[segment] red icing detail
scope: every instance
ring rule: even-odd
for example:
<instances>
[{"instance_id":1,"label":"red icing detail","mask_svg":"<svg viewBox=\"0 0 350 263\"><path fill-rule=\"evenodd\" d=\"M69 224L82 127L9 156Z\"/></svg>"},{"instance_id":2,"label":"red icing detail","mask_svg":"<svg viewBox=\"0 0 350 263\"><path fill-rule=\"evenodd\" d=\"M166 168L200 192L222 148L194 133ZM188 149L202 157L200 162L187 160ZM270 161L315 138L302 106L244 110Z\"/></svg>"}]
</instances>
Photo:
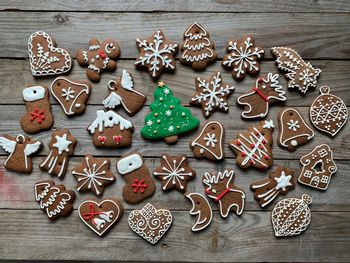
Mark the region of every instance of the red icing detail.
<instances>
[{"instance_id":1,"label":"red icing detail","mask_svg":"<svg viewBox=\"0 0 350 263\"><path fill-rule=\"evenodd\" d=\"M257 155L255 154L252 155L254 156L252 157L257 158Z\"/></svg>"},{"instance_id":2,"label":"red icing detail","mask_svg":"<svg viewBox=\"0 0 350 263\"><path fill-rule=\"evenodd\" d=\"M36 107L35 106L34 111L30 112L31 118L30 120L33 121L36 119L39 124L41 124L44 119L45 121L45 110L40 110Z\"/></svg>"},{"instance_id":3,"label":"red icing detail","mask_svg":"<svg viewBox=\"0 0 350 263\"><path fill-rule=\"evenodd\" d=\"M253 142L251 145L251 148L254 148L255 146L255 144Z\"/></svg>"},{"instance_id":4,"label":"red icing detail","mask_svg":"<svg viewBox=\"0 0 350 263\"><path fill-rule=\"evenodd\" d=\"M212 189L207 188L206 190L205 188L205 192L208 196L210 194L211 190Z\"/></svg>"},{"instance_id":5,"label":"red icing detail","mask_svg":"<svg viewBox=\"0 0 350 263\"><path fill-rule=\"evenodd\" d=\"M263 79L262 78L258 78L258 83L262 83L263 81Z\"/></svg>"},{"instance_id":6,"label":"red icing detail","mask_svg":"<svg viewBox=\"0 0 350 263\"><path fill-rule=\"evenodd\" d=\"M259 134L259 132L255 132L255 135L258 136Z\"/></svg>"},{"instance_id":7,"label":"red icing detail","mask_svg":"<svg viewBox=\"0 0 350 263\"><path fill-rule=\"evenodd\" d=\"M134 188L134 193L141 192L139 193L144 193L144 191L148 186L144 181L144 179L139 180L137 177L135 180L134 178L134 182L130 185Z\"/></svg>"},{"instance_id":8,"label":"red icing detail","mask_svg":"<svg viewBox=\"0 0 350 263\"><path fill-rule=\"evenodd\" d=\"M236 141L236 145L239 146L241 145L241 142L240 141Z\"/></svg>"},{"instance_id":9,"label":"red icing detail","mask_svg":"<svg viewBox=\"0 0 350 263\"><path fill-rule=\"evenodd\" d=\"M250 163L253 164L254 164L254 160L250 159Z\"/></svg>"},{"instance_id":10,"label":"red icing detail","mask_svg":"<svg viewBox=\"0 0 350 263\"><path fill-rule=\"evenodd\" d=\"M269 157L270 156L266 155L265 154L264 159L268 160L266 159L269 159Z\"/></svg>"},{"instance_id":11,"label":"red icing detail","mask_svg":"<svg viewBox=\"0 0 350 263\"><path fill-rule=\"evenodd\" d=\"M261 145L260 144L258 148L260 149L263 149L263 146Z\"/></svg>"},{"instance_id":12,"label":"red icing detail","mask_svg":"<svg viewBox=\"0 0 350 263\"><path fill-rule=\"evenodd\" d=\"M107 57L104 51L100 50L102 51L99 51L99 56L103 59L105 59Z\"/></svg>"},{"instance_id":13,"label":"red icing detail","mask_svg":"<svg viewBox=\"0 0 350 263\"><path fill-rule=\"evenodd\" d=\"M262 141L262 144L266 144L267 142L264 138Z\"/></svg>"},{"instance_id":14,"label":"red icing detail","mask_svg":"<svg viewBox=\"0 0 350 263\"><path fill-rule=\"evenodd\" d=\"M214 201L217 202L221 200L226 194L230 192L230 189L228 188L226 188L220 195L216 197Z\"/></svg>"},{"instance_id":15,"label":"red icing detail","mask_svg":"<svg viewBox=\"0 0 350 263\"><path fill-rule=\"evenodd\" d=\"M262 98L267 102L268 102L268 97L264 94L258 89L257 88L253 88L254 93L255 92Z\"/></svg>"},{"instance_id":16,"label":"red icing detail","mask_svg":"<svg viewBox=\"0 0 350 263\"><path fill-rule=\"evenodd\" d=\"M244 158L246 155L246 153L245 152L241 152L241 154Z\"/></svg>"},{"instance_id":17,"label":"red icing detail","mask_svg":"<svg viewBox=\"0 0 350 263\"><path fill-rule=\"evenodd\" d=\"M104 212L95 212L95 208L94 204L90 203L89 206L89 212L86 212L82 214L82 216L84 220L88 220L92 219L95 215L104 214Z\"/></svg>"},{"instance_id":18,"label":"red icing detail","mask_svg":"<svg viewBox=\"0 0 350 263\"><path fill-rule=\"evenodd\" d=\"M114 141L118 143L121 142L122 138L122 136L120 135L114 135L113 138Z\"/></svg>"},{"instance_id":19,"label":"red icing detail","mask_svg":"<svg viewBox=\"0 0 350 263\"><path fill-rule=\"evenodd\" d=\"M106 136L98 136L98 139L103 145L106 141Z\"/></svg>"}]
</instances>

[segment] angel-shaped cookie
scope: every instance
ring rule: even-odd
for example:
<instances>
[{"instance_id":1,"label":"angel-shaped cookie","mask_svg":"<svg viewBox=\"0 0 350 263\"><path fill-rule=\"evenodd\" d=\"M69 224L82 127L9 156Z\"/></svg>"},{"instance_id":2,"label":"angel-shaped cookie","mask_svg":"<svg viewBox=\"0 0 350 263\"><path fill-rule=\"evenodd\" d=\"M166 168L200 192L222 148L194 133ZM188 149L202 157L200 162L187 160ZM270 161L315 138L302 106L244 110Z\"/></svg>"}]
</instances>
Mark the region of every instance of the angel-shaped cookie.
<instances>
[{"instance_id":1,"label":"angel-shaped cookie","mask_svg":"<svg viewBox=\"0 0 350 263\"><path fill-rule=\"evenodd\" d=\"M7 135L0 136L0 145L4 150L10 154L4 163L4 167L9 170L17 172L26 173L32 173L32 162L31 155L40 151L42 144L42 142L31 139L27 136L21 134L16 137L17 138Z\"/></svg>"},{"instance_id":2,"label":"angel-shaped cookie","mask_svg":"<svg viewBox=\"0 0 350 263\"><path fill-rule=\"evenodd\" d=\"M124 69L120 80L110 80L108 83L108 88L110 93L102 102L106 109L113 109L118 106L121 105L129 116L132 116L138 112L143 106L146 100L146 96L142 93L138 91L134 90L134 84L132 75L125 70Z\"/></svg>"}]
</instances>

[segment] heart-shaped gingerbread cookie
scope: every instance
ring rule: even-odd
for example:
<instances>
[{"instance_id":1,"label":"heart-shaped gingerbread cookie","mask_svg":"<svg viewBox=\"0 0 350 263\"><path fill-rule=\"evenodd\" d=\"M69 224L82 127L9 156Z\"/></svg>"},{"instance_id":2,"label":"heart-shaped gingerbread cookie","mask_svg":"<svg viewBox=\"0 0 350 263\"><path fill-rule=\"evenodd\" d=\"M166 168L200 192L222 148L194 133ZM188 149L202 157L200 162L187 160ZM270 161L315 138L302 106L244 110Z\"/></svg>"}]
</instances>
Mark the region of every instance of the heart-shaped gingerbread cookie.
<instances>
[{"instance_id":1,"label":"heart-shaped gingerbread cookie","mask_svg":"<svg viewBox=\"0 0 350 263\"><path fill-rule=\"evenodd\" d=\"M113 225L119 221L123 214L123 208L122 204L118 201L109 199L105 199L99 203L91 200L88 200L81 203L78 209L79 215L83 222L98 235L102 236L109 230L110 230Z\"/></svg>"},{"instance_id":2,"label":"heart-shaped gingerbread cookie","mask_svg":"<svg viewBox=\"0 0 350 263\"><path fill-rule=\"evenodd\" d=\"M43 76L61 74L67 72L71 69L72 61L71 57L67 51L61 48L57 48L55 41L50 35L41 31L33 33L29 38L28 43L29 56L32 74L34 76Z\"/></svg>"},{"instance_id":3,"label":"heart-shaped gingerbread cookie","mask_svg":"<svg viewBox=\"0 0 350 263\"><path fill-rule=\"evenodd\" d=\"M140 210L136 210L132 211L129 215L129 220L128 218L129 225L133 231L148 241L153 244L157 243L167 231L170 227L172 223L172 216L169 210L163 209L156 209L152 204L148 203Z\"/></svg>"}]
</instances>

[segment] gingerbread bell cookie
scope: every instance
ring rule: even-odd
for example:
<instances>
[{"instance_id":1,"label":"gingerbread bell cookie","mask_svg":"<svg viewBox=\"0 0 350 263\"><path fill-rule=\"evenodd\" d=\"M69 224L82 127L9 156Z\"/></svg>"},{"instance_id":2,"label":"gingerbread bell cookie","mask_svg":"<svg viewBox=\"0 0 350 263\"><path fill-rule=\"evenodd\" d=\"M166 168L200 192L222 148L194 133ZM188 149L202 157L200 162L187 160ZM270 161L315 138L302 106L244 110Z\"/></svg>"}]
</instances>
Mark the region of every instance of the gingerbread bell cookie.
<instances>
[{"instance_id":1,"label":"gingerbread bell cookie","mask_svg":"<svg viewBox=\"0 0 350 263\"><path fill-rule=\"evenodd\" d=\"M297 109L291 108L286 108L281 110L278 114L278 124L279 128L278 139L277 141L279 146L286 148L290 151L294 151L300 146L306 143L311 140L314 136L314 132L308 125L303 118L301 114Z\"/></svg>"},{"instance_id":2,"label":"gingerbread bell cookie","mask_svg":"<svg viewBox=\"0 0 350 263\"><path fill-rule=\"evenodd\" d=\"M51 83L50 90L52 94L62 107L65 114L69 116L73 116L75 115L82 114L85 110L87 101L91 92L92 87L89 81L74 81L69 79L65 77L58 77Z\"/></svg>"},{"instance_id":3,"label":"gingerbread bell cookie","mask_svg":"<svg viewBox=\"0 0 350 263\"><path fill-rule=\"evenodd\" d=\"M228 105L227 100L235 90L234 86L225 85L222 80L221 73L217 71L214 75L207 79L205 79L198 77L195 79L196 93L192 97L189 103L191 105L200 106L205 117L207 118L216 110L224 112L228 112L229 108Z\"/></svg>"},{"instance_id":4,"label":"gingerbread bell cookie","mask_svg":"<svg viewBox=\"0 0 350 263\"><path fill-rule=\"evenodd\" d=\"M246 119L263 118L267 116L269 109L269 105L277 101L286 101L285 93L282 89L282 87L279 83L278 79L279 75L277 74L268 73L265 78L259 77L256 81L255 87L249 92L237 98L237 104L244 106L244 110L241 116Z\"/></svg>"},{"instance_id":5,"label":"gingerbread bell cookie","mask_svg":"<svg viewBox=\"0 0 350 263\"><path fill-rule=\"evenodd\" d=\"M190 211L190 215L196 216L196 221L192 228L192 231L195 232L202 230L209 226L212 220L213 216L212 208L211 207L208 201L202 194L196 193L191 193L184 195L191 201L192 207Z\"/></svg>"},{"instance_id":6,"label":"gingerbread bell cookie","mask_svg":"<svg viewBox=\"0 0 350 263\"><path fill-rule=\"evenodd\" d=\"M105 108L109 109L113 109L121 105L128 115L132 116L138 112L143 106L146 100L146 96L142 93L134 89L134 82L131 74L130 74L124 69L120 80L112 80L108 82L109 95L105 98L102 102Z\"/></svg>"},{"instance_id":7,"label":"gingerbread bell cookie","mask_svg":"<svg viewBox=\"0 0 350 263\"><path fill-rule=\"evenodd\" d=\"M162 190L167 191L175 189L183 193L186 191L188 181L192 180L196 177L196 172L191 168L188 163L188 159L186 155L172 156L165 154L161 154L161 165L153 171L153 175L162 181Z\"/></svg>"},{"instance_id":8,"label":"gingerbread bell cookie","mask_svg":"<svg viewBox=\"0 0 350 263\"><path fill-rule=\"evenodd\" d=\"M122 203L118 201L113 199L104 199L101 201L87 200L80 204L78 211L80 219L93 231L98 235L101 236L105 235L108 231L110 231L115 224L122 218L123 214L123 208Z\"/></svg>"},{"instance_id":9,"label":"gingerbread bell cookie","mask_svg":"<svg viewBox=\"0 0 350 263\"><path fill-rule=\"evenodd\" d=\"M333 152L327 144L322 144L317 146L309 153L303 156L300 161L303 166L300 174L298 180L299 183L321 190L327 190L332 176L337 170L337 167L333 158Z\"/></svg>"},{"instance_id":10,"label":"gingerbread bell cookie","mask_svg":"<svg viewBox=\"0 0 350 263\"><path fill-rule=\"evenodd\" d=\"M152 34L152 36L146 39L136 39L136 44L139 51L139 55L136 59L135 66L138 68L147 70L152 78L155 79L159 78L163 71L174 71L176 66L175 57L178 50L178 45L174 42L167 39L162 31L158 30Z\"/></svg>"},{"instance_id":11,"label":"gingerbread bell cookie","mask_svg":"<svg viewBox=\"0 0 350 263\"><path fill-rule=\"evenodd\" d=\"M120 49L117 41L110 39L103 40L102 42L95 38L94 38L89 41L89 45L88 50L80 49L76 52L77 62L82 66L87 66L88 68L86 74L89 79L94 82L98 82L100 79L103 71L113 71L116 69L117 65L115 60L119 57L120 53Z\"/></svg>"},{"instance_id":12,"label":"gingerbread bell cookie","mask_svg":"<svg viewBox=\"0 0 350 263\"><path fill-rule=\"evenodd\" d=\"M39 166L41 170L46 171L51 175L57 176L58 178L63 179L67 169L69 160L69 156L73 155L74 151L77 141L75 137L71 135L68 129L61 130L57 130L52 132L51 139L49 146L50 150L49 153L45 159Z\"/></svg>"},{"instance_id":13,"label":"gingerbread bell cookie","mask_svg":"<svg viewBox=\"0 0 350 263\"><path fill-rule=\"evenodd\" d=\"M312 66L310 62L305 62L298 53L294 50L290 48L284 47L272 47L271 50L271 54L276 57L276 64L279 69L287 73L285 75L288 80L288 88L297 88L303 95L307 92L310 87L316 87L317 83L317 79L321 71L321 70Z\"/></svg>"},{"instance_id":14,"label":"gingerbread bell cookie","mask_svg":"<svg viewBox=\"0 0 350 263\"><path fill-rule=\"evenodd\" d=\"M215 61L217 57L216 51L214 50L215 46L211 39L209 38L209 34L205 28L198 23L194 22L184 33L184 41L181 46L182 53L180 58L180 62L185 65L189 65L195 70L204 70L207 66Z\"/></svg>"},{"instance_id":15,"label":"gingerbread bell cookie","mask_svg":"<svg viewBox=\"0 0 350 263\"><path fill-rule=\"evenodd\" d=\"M87 153L81 163L72 169L72 174L77 180L77 190L80 192L85 192L89 191L93 192L97 196L101 195L105 187L113 183L117 179L109 169L110 165L110 159L97 159Z\"/></svg>"},{"instance_id":16,"label":"gingerbread bell cookie","mask_svg":"<svg viewBox=\"0 0 350 263\"><path fill-rule=\"evenodd\" d=\"M170 211L166 209L156 209L152 204L148 203L140 210L133 210L129 215L128 222L131 229L140 236L152 244L156 244L163 236L169 229L172 223L173 219L172 215Z\"/></svg>"},{"instance_id":17,"label":"gingerbread bell cookie","mask_svg":"<svg viewBox=\"0 0 350 263\"><path fill-rule=\"evenodd\" d=\"M21 117L20 124L24 131L31 134L36 133L40 131L50 129L53 124L53 116L51 111L51 107L49 99L49 91L47 87L43 86L31 86L24 89L22 93L25 104L26 109L27 113Z\"/></svg>"},{"instance_id":18,"label":"gingerbread bell cookie","mask_svg":"<svg viewBox=\"0 0 350 263\"><path fill-rule=\"evenodd\" d=\"M254 75L260 72L260 66L259 61L263 59L264 55L264 50L260 47L255 47L255 42L252 36L247 36L239 40L230 39L227 43L226 48L228 54L223 57L222 66L227 69L232 70L232 75L235 80L241 80L245 78L246 74Z\"/></svg>"},{"instance_id":19,"label":"gingerbread bell cookie","mask_svg":"<svg viewBox=\"0 0 350 263\"><path fill-rule=\"evenodd\" d=\"M216 121L208 121L203 125L199 134L190 142L190 146L196 158L205 158L210 160L217 161L222 160L224 157L223 145L224 141L224 127L220 122Z\"/></svg>"},{"instance_id":20,"label":"gingerbread bell cookie","mask_svg":"<svg viewBox=\"0 0 350 263\"><path fill-rule=\"evenodd\" d=\"M75 195L74 191L66 190L64 185L55 185L54 181L50 180L38 182L34 185L35 198L40 205L40 208L45 212L50 220L53 221L57 219L61 216L64 217L69 215L73 210L73 203L75 199Z\"/></svg>"},{"instance_id":21,"label":"gingerbread bell cookie","mask_svg":"<svg viewBox=\"0 0 350 263\"><path fill-rule=\"evenodd\" d=\"M72 59L68 52L64 49L56 47L56 42L50 35L46 33L41 31L36 31L29 37L28 44L29 58L31 70L33 76L46 76L60 74L68 72L71 68L72 64Z\"/></svg>"},{"instance_id":22,"label":"gingerbread bell cookie","mask_svg":"<svg viewBox=\"0 0 350 263\"><path fill-rule=\"evenodd\" d=\"M342 128L346 124L348 117L348 112L347 107L343 100L338 97L334 95L330 94L330 88L327 86L323 86L319 89L321 94L315 99L310 108L310 118L312 123L316 128L330 136L334 137Z\"/></svg>"},{"instance_id":23,"label":"gingerbread bell cookie","mask_svg":"<svg viewBox=\"0 0 350 263\"><path fill-rule=\"evenodd\" d=\"M172 91L163 82L159 82L158 86L154 92L154 102L150 106L151 111L145 118L145 126L141 130L141 136L146 139L156 140L157 139L163 139L169 144L176 143L180 134L186 133L198 127L199 125L199 120L193 116L188 108L182 106L180 100L172 95Z\"/></svg>"},{"instance_id":24,"label":"gingerbread bell cookie","mask_svg":"<svg viewBox=\"0 0 350 263\"><path fill-rule=\"evenodd\" d=\"M290 190L294 189L296 184L293 171L291 169L284 167L277 167L275 171L269 173L269 178L267 179L252 183L250 186L251 189L254 193L254 198L258 201L259 205L263 208L269 205L274 199L280 195L286 195Z\"/></svg>"},{"instance_id":25,"label":"gingerbread bell cookie","mask_svg":"<svg viewBox=\"0 0 350 263\"><path fill-rule=\"evenodd\" d=\"M312 201L311 197L305 194L304 194L299 198L290 198L284 199L278 202L272 211L271 218L274 231L276 237L287 236L293 236L298 235L305 231L308 227L311 221L311 212L309 206Z\"/></svg>"},{"instance_id":26,"label":"gingerbread bell cookie","mask_svg":"<svg viewBox=\"0 0 350 263\"><path fill-rule=\"evenodd\" d=\"M0 136L0 145L9 155L4 163L4 167L9 170L21 173L32 173L32 155L39 152L42 147L42 143L39 141L30 138L22 134L20 134L15 137L8 135L4 135Z\"/></svg>"},{"instance_id":27,"label":"gingerbread bell cookie","mask_svg":"<svg viewBox=\"0 0 350 263\"><path fill-rule=\"evenodd\" d=\"M218 172L217 174L213 174L206 172L203 177L202 181L206 188L205 192L208 197L218 203L220 211L221 216L224 218L228 217L230 211L232 211L239 215L243 214L245 199L245 195L244 191L233 183L234 171L232 170L225 170L222 172Z\"/></svg>"},{"instance_id":28,"label":"gingerbread bell cookie","mask_svg":"<svg viewBox=\"0 0 350 263\"><path fill-rule=\"evenodd\" d=\"M117 170L119 174L123 177L126 183L123 188L123 192L122 192L124 200L129 203L134 204L138 203L151 196L155 191L155 184L153 180L150 175L149 170L144 161L140 153L129 153L120 158L117 164Z\"/></svg>"},{"instance_id":29,"label":"gingerbread bell cookie","mask_svg":"<svg viewBox=\"0 0 350 263\"><path fill-rule=\"evenodd\" d=\"M271 120L269 121L263 121L257 126L248 129L237 134L237 139L232 140L229 144L229 146L236 155L236 162L241 168L245 168L252 167L263 170L267 169L273 164L272 147L272 133L274 126L273 121Z\"/></svg>"},{"instance_id":30,"label":"gingerbread bell cookie","mask_svg":"<svg viewBox=\"0 0 350 263\"><path fill-rule=\"evenodd\" d=\"M105 147L120 148L127 147L131 145L132 139L133 126L131 122L125 119L114 111L110 110L106 112L103 110L98 110L96 113L97 117L88 128L88 130L92 136L93 144L97 147Z\"/></svg>"}]
</instances>

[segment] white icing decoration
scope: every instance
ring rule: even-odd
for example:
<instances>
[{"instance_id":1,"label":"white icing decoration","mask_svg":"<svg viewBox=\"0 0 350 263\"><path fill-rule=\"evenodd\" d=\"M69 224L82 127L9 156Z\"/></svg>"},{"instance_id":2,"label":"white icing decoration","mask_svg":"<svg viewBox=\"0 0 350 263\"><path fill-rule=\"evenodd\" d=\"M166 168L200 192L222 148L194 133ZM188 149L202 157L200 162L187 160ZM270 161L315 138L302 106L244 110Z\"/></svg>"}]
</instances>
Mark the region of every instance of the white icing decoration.
<instances>
[{"instance_id":1,"label":"white icing decoration","mask_svg":"<svg viewBox=\"0 0 350 263\"><path fill-rule=\"evenodd\" d=\"M81 106L81 104L79 103L77 103L73 105L77 108L80 108Z\"/></svg>"},{"instance_id":2,"label":"white icing decoration","mask_svg":"<svg viewBox=\"0 0 350 263\"><path fill-rule=\"evenodd\" d=\"M286 175L284 171L282 171L280 177L276 177L274 178L277 183L277 186L275 188L276 190L283 189L281 190L286 191L286 187L288 186L292 186L292 183L291 185L290 181L292 177L291 175Z\"/></svg>"},{"instance_id":3,"label":"white icing decoration","mask_svg":"<svg viewBox=\"0 0 350 263\"><path fill-rule=\"evenodd\" d=\"M67 134L63 134L62 137L58 135L55 136L56 141L57 142L53 144L53 147L57 148L58 152L59 156L60 155L64 152L62 151L69 152L69 145L72 144L72 141L67 140Z\"/></svg>"},{"instance_id":4,"label":"white icing decoration","mask_svg":"<svg viewBox=\"0 0 350 263\"><path fill-rule=\"evenodd\" d=\"M113 43L110 43L106 44L104 49L107 54L109 54L113 52L116 48Z\"/></svg>"},{"instance_id":5,"label":"white icing decoration","mask_svg":"<svg viewBox=\"0 0 350 263\"><path fill-rule=\"evenodd\" d=\"M90 64L88 67L88 69L90 69L97 72L99 74L100 73L100 69L95 66L96 65ZM91 60L91 63L93 63L95 62Z\"/></svg>"},{"instance_id":6,"label":"white icing decoration","mask_svg":"<svg viewBox=\"0 0 350 263\"><path fill-rule=\"evenodd\" d=\"M31 86L33 87L28 87L24 89L22 93L23 95L23 99L28 102L31 102L39 100L44 98L45 96L45 88L41 86Z\"/></svg>"},{"instance_id":7,"label":"white icing decoration","mask_svg":"<svg viewBox=\"0 0 350 263\"><path fill-rule=\"evenodd\" d=\"M300 127L298 120L295 121L292 119L288 121L287 124L288 129L292 131L296 132Z\"/></svg>"},{"instance_id":8,"label":"white icing decoration","mask_svg":"<svg viewBox=\"0 0 350 263\"><path fill-rule=\"evenodd\" d=\"M190 211L190 215L198 215L196 222L192 227L192 231L196 232L205 229L211 223L213 215L211 207L208 201L202 194L196 193L192 193L184 195L190 200L192 204L192 208ZM202 211L208 209L210 212L209 218L205 217L202 215ZM199 201L196 199L200 199L200 204L198 204L195 200ZM198 209L201 208L202 210Z\"/></svg>"},{"instance_id":9,"label":"white icing decoration","mask_svg":"<svg viewBox=\"0 0 350 263\"><path fill-rule=\"evenodd\" d=\"M100 45L90 45L89 48L90 51L92 51L100 49Z\"/></svg>"},{"instance_id":10,"label":"white icing decoration","mask_svg":"<svg viewBox=\"0 0 350 263\"><path fill-rule=\"evenodd\" d=\"M264 126L263 124L263 128L270 129L274 128L275 127L273 121L274 120L268 120L270 121L265 121Z\"/></svg>"},{"instance_id":11,"label":"white icing decoration","mask_svg":"<svg viewBox=\"0 0 350 263\"><path fill-rule=\"evenodd\" d=\"M292 146L296 147L298 144L296 140L292 140L291 143Z\"/></svg>"},{"instance_id":12,"label":"white icing decoration","mask_svg":"<svg viewBox=\"0 0 350 263\"><path fill-rule=\"evenodd\" d=\"M142 157L138 154L133 154L120 159L117 163L117 168L118 172L122 175L132 172L142 167L143 163Z\"/></svg>"},{"instance_id":13,"label":"white icing decoration","mask_svg":"<svg viewBox=\"0 0 350 263\"><path fill-rule=\"evenodd\" d=\"M68 89L62 88L62 97L65 98L66 101L70 101L69 100L74 98L75 97L74 94L74 89L73 91L71 87L66 88Z\"/></svg>"},{"instance_id":14,"label":"white icing decoration","mask_svg":"<svg viewBox=\"0 0 350 263\"><path fill-rule=\"evenodd\" d=\"M111 127L115 125L119 125L120 130L123 131L124 129L128 129L132 128L132 123L111 110L106 112L102 110L98 110L96 113L97 117L96 118L93 122L88 128L89 132L93 135L98 127L99 132L103 132L104 128Z\"/></svg>"}]
</instances>

